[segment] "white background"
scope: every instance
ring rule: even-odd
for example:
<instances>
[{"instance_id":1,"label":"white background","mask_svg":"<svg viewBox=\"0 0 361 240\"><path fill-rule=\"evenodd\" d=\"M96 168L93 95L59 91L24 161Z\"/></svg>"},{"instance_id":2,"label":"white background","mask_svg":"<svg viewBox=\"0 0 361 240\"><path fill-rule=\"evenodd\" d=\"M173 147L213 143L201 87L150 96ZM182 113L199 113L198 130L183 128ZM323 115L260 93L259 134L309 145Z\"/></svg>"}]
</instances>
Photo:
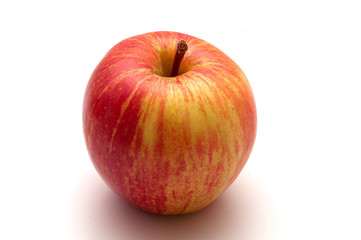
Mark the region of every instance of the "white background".
<instances>
[{"instance_id":1,"label":"white background","mask_svg":"<svg viewBox=\"0 0 361 240\"><path fill-rule=\"evenodd\" d=\"M361 83L361 8L356 0L324 1L319 0L291 1L282 0L266 1L146 1L0 1L0 197L0 239L84 239L88 240L147 239L361 239ZM83 96L86 84L94 68L109 49L118 42L130 36L157 30L167 30L183 32L203 39L218 47L240 65L252 85L256 100L258 113L258 134L252 155L242 173L230 188L210 206L195 214L169 217L149 215L133 208L115 196L105 185L95 171L89 159L83 138L81 116Z\"/></svg>"}]
</instances>

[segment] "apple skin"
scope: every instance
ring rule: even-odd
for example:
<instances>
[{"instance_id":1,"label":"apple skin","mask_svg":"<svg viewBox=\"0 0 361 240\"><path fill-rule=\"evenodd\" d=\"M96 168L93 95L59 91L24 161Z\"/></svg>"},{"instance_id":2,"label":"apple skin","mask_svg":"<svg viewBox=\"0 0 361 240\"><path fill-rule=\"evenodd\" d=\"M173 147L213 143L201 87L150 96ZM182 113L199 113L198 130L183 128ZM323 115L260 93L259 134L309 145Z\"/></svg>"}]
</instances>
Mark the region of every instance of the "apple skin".
<instances>
[{"instance_id":1,"label":"apple skin","mask_svg":"<svg viewBox=\"0 0 361 240\"><path fill-rule=\"evenodd\" d=\"M152 213L161 214L183 214L193 212L205 207L218 197L236 179L249 157L255 140L257 119L255 101L250 84L239 66L216 47L198 38L177 32L152 32L125 39L114 46L101 61L92 74L86 89L83 105L83 127L86 144L90 157L97 171L108 186L122 198L136 207ZM183 39L188 43L188 49L181 64L178 76L169 77L178 42Z\"/></svg>"}]
</instances>

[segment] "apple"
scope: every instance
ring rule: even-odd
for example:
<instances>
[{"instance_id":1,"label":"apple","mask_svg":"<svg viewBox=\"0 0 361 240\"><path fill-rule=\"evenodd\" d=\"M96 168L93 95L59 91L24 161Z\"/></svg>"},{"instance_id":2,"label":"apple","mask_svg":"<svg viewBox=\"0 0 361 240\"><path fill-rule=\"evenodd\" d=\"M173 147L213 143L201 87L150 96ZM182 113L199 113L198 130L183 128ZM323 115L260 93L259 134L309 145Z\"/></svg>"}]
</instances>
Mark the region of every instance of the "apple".
<instances>
[{"instance_id":1,"label":"apple","mask_svg":"<svg viewBox=\"0 0 361 240\"><path fill-rule=\"evenodd\" d=\"M206 41L182 33L161 31L148 33L128 38L118 43L105 55L92 74L86 88L83 105L83 127L86 145L91 159L97 171L108 186L123 199L136 207L148 212L165 215L190 213L205 207L226 190L239 174L249 157L255 140L256 132L256 111L255 102L251 87L240 67L221 51Z\"/></svg>"}]
</instances>

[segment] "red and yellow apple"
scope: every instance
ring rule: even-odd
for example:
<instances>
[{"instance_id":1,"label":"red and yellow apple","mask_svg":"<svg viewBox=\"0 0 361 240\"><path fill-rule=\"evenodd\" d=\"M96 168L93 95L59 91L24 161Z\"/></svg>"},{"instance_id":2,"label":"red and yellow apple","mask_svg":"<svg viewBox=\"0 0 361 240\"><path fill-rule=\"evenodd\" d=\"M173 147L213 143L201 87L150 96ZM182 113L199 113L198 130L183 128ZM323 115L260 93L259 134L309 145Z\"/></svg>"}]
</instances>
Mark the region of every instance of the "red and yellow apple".
<instances>
[{"instance_id":1,"label":"red and yellow apple","mask_svg":"<svg viewBox=\"0 0 361 240\"><path fill-rule=\"evenodd\" d=\"M83 125L86 144L91 159L97 171L109 187L122 198L137 207L146 211L159 214L182 214L196 211L208 205L227 189L240 173L250 155L256 137L256 108L251 86L239 66L217 48L203 40L184 34L173 32L152 32L122 40L108 52L95 69L88 83L85 94L83 108ZM182 40L186 41L187 49L178 60L179 71L171 76L179 48L178 43Z\"/></svg>"}]
</instances>

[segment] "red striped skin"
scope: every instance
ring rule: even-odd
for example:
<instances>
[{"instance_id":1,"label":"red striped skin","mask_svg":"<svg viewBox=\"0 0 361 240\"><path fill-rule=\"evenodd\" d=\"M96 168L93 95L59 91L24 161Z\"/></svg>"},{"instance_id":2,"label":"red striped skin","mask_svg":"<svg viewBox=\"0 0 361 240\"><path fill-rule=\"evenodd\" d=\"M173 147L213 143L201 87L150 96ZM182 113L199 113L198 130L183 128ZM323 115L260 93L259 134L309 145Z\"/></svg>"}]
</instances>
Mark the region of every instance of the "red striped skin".
<instances>
[{"instance_id":1,"label":"red striped skin","mask_svg":"<svg viewBox=\"0 0 361 240\"><path fill-rule=\"evenodd\" d=\"M188 35L172 32L153 32L126 39L114 46L106 55L93 72L86 89L83 108L83 126L86 143L90 157L97 171L112 190L131 204L146 211L159 214L182 214L196 211L206 206L219 196L236 179L250 155L256 137L256 109L253 94L247 79L239 67L222 52L207 42ZM182 39L188 43L188 49L181 64L179 76L172 78L157 75L170 73L170 68L177 44Z\"/></svg>"}]
</instances>

